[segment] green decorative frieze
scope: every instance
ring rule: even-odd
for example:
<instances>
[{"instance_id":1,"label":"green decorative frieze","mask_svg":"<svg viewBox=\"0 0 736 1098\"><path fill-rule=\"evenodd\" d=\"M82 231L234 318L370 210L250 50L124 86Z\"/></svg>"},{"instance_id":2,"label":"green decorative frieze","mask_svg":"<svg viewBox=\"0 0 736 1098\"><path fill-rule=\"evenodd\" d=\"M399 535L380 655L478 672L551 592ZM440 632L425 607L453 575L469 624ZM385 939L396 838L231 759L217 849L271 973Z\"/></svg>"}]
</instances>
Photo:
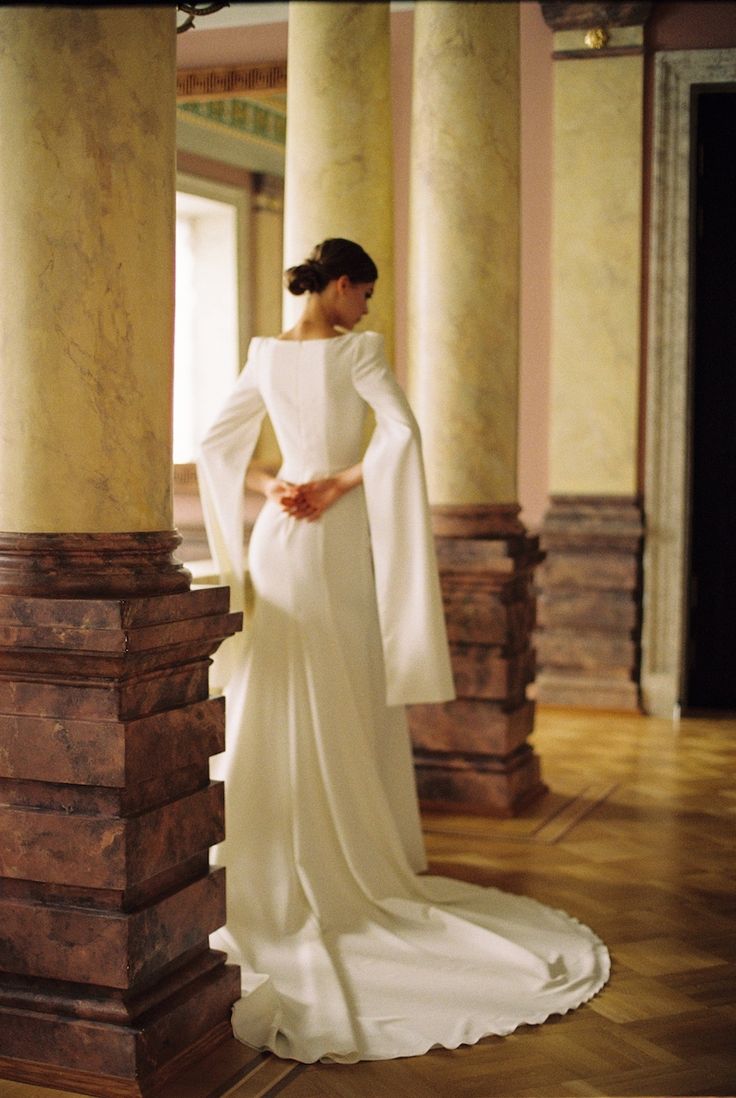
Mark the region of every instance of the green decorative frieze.
<instances>
[{"instance_id":1,"label":"green decorative frieze","mask_svg":"<svg viewBox=\"0 0 736 1098\"><path fill-rule=\"evenodd\" d=\"M281 147L285 146L286 128L286 118L283 113L268 106L246 99L229 98L225 99L192 100L178 104L177 110L207 122L257 138Z\"/></svg>"}]
</instances>

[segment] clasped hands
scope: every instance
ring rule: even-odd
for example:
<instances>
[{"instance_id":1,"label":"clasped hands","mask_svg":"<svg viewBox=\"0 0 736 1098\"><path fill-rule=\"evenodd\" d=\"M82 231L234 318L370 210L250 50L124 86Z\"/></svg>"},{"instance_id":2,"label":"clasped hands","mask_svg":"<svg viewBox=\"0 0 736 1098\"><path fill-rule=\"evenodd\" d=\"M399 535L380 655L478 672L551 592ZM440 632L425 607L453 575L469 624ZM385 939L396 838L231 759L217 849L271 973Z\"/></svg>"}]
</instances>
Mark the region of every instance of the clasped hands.
<instances>
[{"instance_id":1,"label":"clasped hands","mask_svg":"<svg viewBox=\"0 0 736 1098\"><path fill-rule=\"evenodd\" d=\"M295 484L274 478L266 493L267 498L278 504L282 509L293 517L311 522L316 520L334 503L344 494L345 489L339 477L335 476L300 484Z\"/></svg>"},{"instance_id":2,"label":"clasped hands","mask_svg":"<svg viewBox=\"0 0 736 1098\"><path fill-rule=\"evenodd\" d=\"M251 466L246 473L246 484L249 488L262 494L291 516L311 522L316 520L343 495L362 483L362 465L358 463L331 476L297 484L273 476L265 469Z\"/></svg>"}]
</instances>

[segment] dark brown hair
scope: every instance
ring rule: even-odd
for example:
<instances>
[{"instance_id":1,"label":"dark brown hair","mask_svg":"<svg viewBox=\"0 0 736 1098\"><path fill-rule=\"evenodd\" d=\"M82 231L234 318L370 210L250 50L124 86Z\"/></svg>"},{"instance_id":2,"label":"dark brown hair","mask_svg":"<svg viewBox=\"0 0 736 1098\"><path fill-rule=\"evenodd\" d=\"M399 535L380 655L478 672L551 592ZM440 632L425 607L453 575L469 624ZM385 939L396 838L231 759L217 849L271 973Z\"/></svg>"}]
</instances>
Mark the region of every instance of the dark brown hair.
<instances>
[{"instance_id":1,"label":"dark brown hair","mask_svg":"<svg viewBox=\"0 0 736 1098\"><path fill-rule=\"evenodd\" d=\"M290 293L300 295L306 292L320 292L331 281L345 275L354 283L365 283L374 282L378 276L378 271L374 262L361 246L351 241L340 238L330 238L317 245L303 263L287 269L284 275L284 282Z\"/></svg>"}]
</instances>

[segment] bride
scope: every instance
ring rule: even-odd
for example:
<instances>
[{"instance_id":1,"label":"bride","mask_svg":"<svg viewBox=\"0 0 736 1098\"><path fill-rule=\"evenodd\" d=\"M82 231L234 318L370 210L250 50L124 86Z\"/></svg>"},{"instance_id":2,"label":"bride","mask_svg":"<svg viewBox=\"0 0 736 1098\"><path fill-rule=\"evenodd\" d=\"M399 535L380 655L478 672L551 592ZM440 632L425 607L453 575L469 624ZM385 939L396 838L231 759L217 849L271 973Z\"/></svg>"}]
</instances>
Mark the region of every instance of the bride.
<instances>
[{"instance_id":1,"label":"bride","mask_svg":"<svg viewBox=\"0 0 736 1098\"><path fill-rule=\"evenodd\" d=\"M202 443L198 471L210 545L223 583L231 585L235 607L243 607L243 480L266 497L251 537L248 560L255 601L245 634L231 640L227 684L228 746L213 764L213 775L226 781L226 840L215 850L216 863L227 866L228 923L211 941L242 968L242 997L233 1009L234 1032L244 1043L302 1061L382 1059L420 1054L435 1046L452 1048L578 1007L598 991L608 978L608 952L595 934L572 918L526 897L427 875L404 705L452 699L453 691L417 424L385 358L381 335L352 330L367 312L378 274L372 259L354 242L329 238L285 275L288 290L307 299L297 325L277 337L253 339L244 371ZM276 477L248 467L265 413L269 413L284 460ZM364 452L364 419L372 408L376 427Z\"/></svg>"}]
</instances>

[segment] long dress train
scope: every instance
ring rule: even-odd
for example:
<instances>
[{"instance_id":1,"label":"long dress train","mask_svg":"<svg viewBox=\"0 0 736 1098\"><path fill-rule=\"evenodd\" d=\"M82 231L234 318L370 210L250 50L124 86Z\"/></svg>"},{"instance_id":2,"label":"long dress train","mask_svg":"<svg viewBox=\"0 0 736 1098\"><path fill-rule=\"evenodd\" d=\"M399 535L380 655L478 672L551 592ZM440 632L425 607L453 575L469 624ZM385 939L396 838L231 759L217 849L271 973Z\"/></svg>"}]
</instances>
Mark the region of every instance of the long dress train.
<instances>
[{"instance_id":1,"label":"long dress train","mask_svg":"<svg viewBox=\"0 0 736 1098\"><path fill-rule=\"evenodd\" d=\"M452 1048L575 1008L596 993L608 978L608 952L593 932L565 914L526 898L417 872L426 869L404 709L407 703L445 700L453 695L416 422L385 361L381 337L371 332L311 341L253 340L245 371L205 440L198 467L210 543L236 604L242 604L242 484L263 416L268 409L283 454L282 478L298 483L331 474L360 460L365 412L372 406L377 424L363 462L364 486L345 495L316 522L300 522L266 501L253 531L248 555L256 606L244 636L229 641L228 746L213 764L213 775L226 780L226 841L215 850L216 861L228 869L228 922L211 940L242 968L244 994L233 1010L234 1031L245 1043L302 1061L380 1059L419 1054L436 1045Z\"/></svg>"}]
</instances>

